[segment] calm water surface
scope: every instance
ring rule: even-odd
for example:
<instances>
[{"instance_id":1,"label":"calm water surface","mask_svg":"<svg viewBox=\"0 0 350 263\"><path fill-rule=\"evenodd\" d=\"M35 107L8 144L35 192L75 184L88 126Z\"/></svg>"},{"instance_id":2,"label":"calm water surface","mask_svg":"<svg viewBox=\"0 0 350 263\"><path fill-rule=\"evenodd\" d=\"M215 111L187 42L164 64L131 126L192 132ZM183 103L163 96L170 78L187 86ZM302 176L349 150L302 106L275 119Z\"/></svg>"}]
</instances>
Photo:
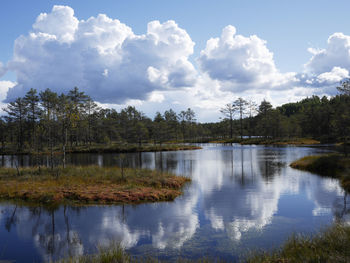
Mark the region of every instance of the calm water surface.
<instances>
[{"instance_id":1,"label":"calm water surface","mask_svg":"<svg viewBox=\"0 0 350 263\"><path fill-rule=\"evenodd\" d=\"M95 252L98 245L106 245L112 242L120 242L132 255L155 256L161 259L174 260L179 257L192 259L207 256L233 261L255 248L271 249L277 247L293 232L312 233L335 221L345 221L350 223L350 198L345 195L337 180L319 177L313 174L292 169L289 164L300 157L324 152L323 148L247 146L233 145L228 146L204 144L202 150L173 152L132 154L127 154L127 162L129 166L155 169L172 172L192 178L192 183L185 187L184 194L172 202L135 205L74 207L62 206L55 210L50 210L40 207L30 207L0 202L0 259L22 262L38 262L56 260L63 257ZM117 154L75 154L70 157L69 163L80 164L117 165L119 160ZM34 162L28 157L17 157L3 156L1 165L10 166L17 162L22 165L30 165Z\"/></svg>"}]
</instances>

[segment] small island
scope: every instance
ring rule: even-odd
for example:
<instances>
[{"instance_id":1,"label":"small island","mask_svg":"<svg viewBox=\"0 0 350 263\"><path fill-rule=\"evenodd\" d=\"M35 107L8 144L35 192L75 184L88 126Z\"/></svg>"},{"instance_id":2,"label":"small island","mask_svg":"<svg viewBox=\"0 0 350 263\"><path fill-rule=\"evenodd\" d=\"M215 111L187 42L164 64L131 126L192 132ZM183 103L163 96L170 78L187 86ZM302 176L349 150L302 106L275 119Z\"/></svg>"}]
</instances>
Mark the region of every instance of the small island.
<instances>
[{"instance_id":1,"label":"small island","mask_svg":"<svg viewBox=\"0 0 350 263\"><path fill-rule=\"evenodd\" d=\"M18 169L12 168L0 168L0 199L7 200L16 200L25 201L29 203L39 203L47 205L71 204L75 205L94 204L111 204L168 201L174 200L178 196L182 194L181 189L190 179L186 177L178 176L168 173L145 169L137 169L110 167L88 166L69 166L65 168L57 167L53 169L46 167L30 167Z\"/></svg>"}]
</instances>

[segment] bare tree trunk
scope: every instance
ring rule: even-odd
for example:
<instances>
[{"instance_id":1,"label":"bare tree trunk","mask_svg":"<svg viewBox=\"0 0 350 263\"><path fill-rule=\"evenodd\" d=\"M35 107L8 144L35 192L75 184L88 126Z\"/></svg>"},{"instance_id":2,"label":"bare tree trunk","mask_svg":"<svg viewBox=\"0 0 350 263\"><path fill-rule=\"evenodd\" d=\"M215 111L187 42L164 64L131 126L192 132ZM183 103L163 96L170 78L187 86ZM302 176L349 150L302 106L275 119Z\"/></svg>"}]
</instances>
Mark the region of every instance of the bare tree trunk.
<instances>
[{"instance_id":1,"label":"bare tree trunk","mask_svg":"<svg viewBox=\"0 0 350 263\"><path fill-rule=\"evenodd\" d=\"M52 139L51 128L50 126L50 130L49 134L50 132L49 138L50 136L50 160L51 170L53 170L53 144Z\"/></svg>"},{"instance_id":2,"label":"bare tree trunk","mask_svg":"<svg viewBox=\"0 0 350 263\"><path fill-rule=\"evenodd\" d=\"M19 178L20 174L19 168L18 165L18 159L15 163L16 171L17 171L17 175Z\"/></svg>"},{"instance_id":3,"label":"bare tree trunk","mask_svg":"<svg viewBox=\"0 0 350 263\"><path fill-rule=\"evenodd\" d=\"M241 141L243 138L243 120L242 111L240 111L240 129Z\"/></svg>"},{"instance_id":4,"label":"bare tree trunk","mask_svg":"<svg viewBox=\"0 0 350 263\"><path fill-rule=\"evenodd\" d=\"M66 152L67 136L67 127L65 127L64 132L64 136L63 151L63 168L66 168Z\"/></svg>"}]
</instances>

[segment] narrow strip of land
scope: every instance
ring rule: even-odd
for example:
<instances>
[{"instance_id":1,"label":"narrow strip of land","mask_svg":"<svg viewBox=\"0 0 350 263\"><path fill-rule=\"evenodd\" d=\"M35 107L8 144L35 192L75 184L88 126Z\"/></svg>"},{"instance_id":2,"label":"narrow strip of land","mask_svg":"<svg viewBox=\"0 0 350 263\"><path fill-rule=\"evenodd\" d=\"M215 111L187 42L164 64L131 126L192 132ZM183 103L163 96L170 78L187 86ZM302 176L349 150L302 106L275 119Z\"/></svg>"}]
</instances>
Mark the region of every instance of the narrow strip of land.
<instances>
[{"instance_id":1,"label":"narrow strip of land","mask_svg":"<svg viewBox=\"0 0 350 263\"><path fill-rule=\"evenodd\" d=\"M137 144L102 144L82 145L70 147L66 148L66 153L123 153L146 152L151 152L174 151L193 150L202 149L201 147L193 145L175 144L170 143L168 144L157 145L155 144L145 144L141 145ZM0 150L0 154L7 155L16 155L39 154L45 154L47 155L52 153L56 155L58 154L62 154L62 147L57 147L57 146L52 149L46 148L39 151L35 151L32 149L26 149L18 150L13 147L8 147Z\"/></svg>"},{"instance_id":2,"label":"narrow strip of land","mask_svg":"<svg viewBox=\"0 0 350 263\"><path fill-rule=\"evenodd\" d=\"M324 176L332 177L334 178L338 178L341 182L342 187L348 192L350 192L350 158L340 154L329 154L325 155L307 156L293 162L289 165L293 168L311 172Z\"/></svg>"},{"instance_id":3,"label":"narrow strip of land","mask_svg":"<svg viewBox=\"0 0 350 263\"><path fill-rule=\"evenodd\" d=\"M320 144L320 141L308 138L295 138L279 139L275 139L259 137L260 138L246 138L242 139L238 138L218 140L212 140L208 142L213 143L238 143L244 145L311 145Z\"/></svg>"}]
</instances>

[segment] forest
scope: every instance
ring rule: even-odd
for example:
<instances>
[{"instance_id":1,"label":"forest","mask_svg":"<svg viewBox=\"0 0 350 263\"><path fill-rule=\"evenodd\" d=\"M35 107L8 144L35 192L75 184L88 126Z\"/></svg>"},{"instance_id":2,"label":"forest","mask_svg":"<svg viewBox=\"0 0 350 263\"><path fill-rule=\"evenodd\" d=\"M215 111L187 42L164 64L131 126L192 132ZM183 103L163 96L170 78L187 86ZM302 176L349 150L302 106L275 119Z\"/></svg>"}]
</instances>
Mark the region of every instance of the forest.
<instances>
[{"instance_id":1,"label":"forest","mask_svg":"<svg viewBox=\"0 0 350 263\"><path fill-rule=\"evenodd\" d=\"M191 108L177 113L171 109L164 112L158 112L152 119L134 107L129 106L119 111L99 107L90 96L75 87L66 94L58 94L48 89L39 93L34 89L29 90L24 97L20 97L8 104L4 110L6 114L0 118L0 137L2 153L40 152L57 147L63 151L82 145L86 146L99 144L106 145L113 143L142 145L146 143L151 144L194 142L207 142L220 139L233 140L246 139L252 137L276 139L280 138L312 138L325 143L346 142L350 133L350 80L344 80L338 88L340 94L329 98L314 96L306 98L298 102L290 103L274 108L269 101L263 100L260 104L240 98L218 110L222 115L221 121L210 123L200 123L196 121L196 114Z\"/></svg>"}]
</instances>

